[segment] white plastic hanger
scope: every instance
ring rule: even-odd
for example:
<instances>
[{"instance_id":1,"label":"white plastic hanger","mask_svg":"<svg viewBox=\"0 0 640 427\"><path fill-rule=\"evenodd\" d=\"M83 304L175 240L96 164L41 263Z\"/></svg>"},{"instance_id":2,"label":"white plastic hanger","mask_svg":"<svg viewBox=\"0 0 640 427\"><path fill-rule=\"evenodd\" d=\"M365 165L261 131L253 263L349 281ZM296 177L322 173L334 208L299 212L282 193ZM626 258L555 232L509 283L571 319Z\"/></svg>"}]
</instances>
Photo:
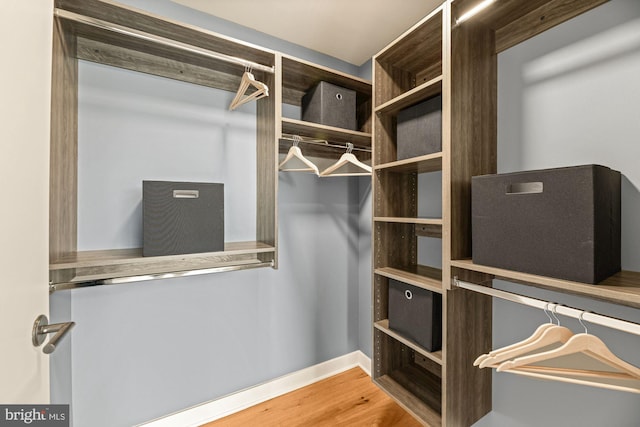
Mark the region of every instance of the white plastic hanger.
<instances>
[{"instance_id":1,"label":"white plastic hanger","mask_svg":"<svg viewBox=\"0 0 640 427\"><path fill-rule=\"evenodd\" d=\"M342 155L338 161L320 173L320 177L335 176L364 176L371 175L372 169L371 167L359 161L351 152L353 149L353 143L347 143L347 152ZM343 172L339 170L344 167L348 167L349 171Z\"/></svg>"},{"instance_id":2,"label":"white plastic hanger","mask_svg":"<svg viewBox=\"0 0 640 427\"><path fill-rule=\"evenodd\" d=\"M319 176L319 170L317 166L303 155L298 145L301 140L300 136L294 135L293 138L293 144L290 148L284 160L280 163L279 168L280 171L295 172L312 172ZM298 166L294 165L298 162ZM299 165L301 161L302 165Z\"/></svg>"},{"instance_id":3,"label":"white plastic hanger","mask_svg":"<svg viewBox=\"0 0 640 427\"><path fill-rule=\"evenodd\" d=\"M230 105L229 109L233 110L242 105L252 100L257 100L269 96L268 90L268 86L265 84L256 80L250 70L244 72L241 80L240 85L236 94ZM246 91L252 86L257 90L246 96Z\"/></svg>"}]
</instances>

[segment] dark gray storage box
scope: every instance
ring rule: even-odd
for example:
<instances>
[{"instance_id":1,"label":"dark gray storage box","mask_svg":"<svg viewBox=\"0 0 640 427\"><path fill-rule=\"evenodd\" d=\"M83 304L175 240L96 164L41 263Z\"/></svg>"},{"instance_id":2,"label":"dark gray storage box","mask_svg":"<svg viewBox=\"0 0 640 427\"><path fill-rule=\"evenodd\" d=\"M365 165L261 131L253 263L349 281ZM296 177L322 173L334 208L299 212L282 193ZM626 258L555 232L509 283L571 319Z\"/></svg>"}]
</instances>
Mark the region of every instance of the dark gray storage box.
<instances>
[{"instance_id":1,"label":"dark gray storage box","mask_svg":"<svg viewBox=\"0 0 640 427\"><path fill-rule=\"evenodd\" d=\"M425 155L442 151L442 97L438 95L418 104L400 111L397 117L397 160L405 159Z\"/></svg>"},{"instance_id":2,"label":"dark gray storage box","mask_svg":"<svg viewBox=\"0 0 640 427\"><path fill-rule=\"evenodd\" d=\"M356 111L356 92L324 81L323 80L305 94L302 99L302 120L351 130L357 130Z\"/></svg>"},{"instance_id":3,"label":"dark gray storage box","mask_svg":"<svg viewBox=\"0 0 640 427\"><path fill-rule=\"evenodd\" d=\"M594 284L599 282L619 271L621 266L621 176L619 172L597 165L582 166L472 177L472 254L474 263L556 278Z\"/></svg>"},{"instance_id":4,"label":"dark gray storage box","mask_svg":"<svg viewBox=\"0 0 640 427\"><path fill-rule=\"evenodd\" d=\"M157 256L220 251L224 251L224 184L218 183L201 183L157 181L143 181L143 256Z\"/></svg>"},{"instance_id":5,"label":"dark gray storage box","mask_svg":"<svg viewBox=\"0 0 640 427\"><path fill-rule=\"evenodd\" d=\"M441 349L442 337L442 295L389 278L389 291L388 312L389 328L414 341L427 350L433 352Z\"/></svg>"}]
</instances>

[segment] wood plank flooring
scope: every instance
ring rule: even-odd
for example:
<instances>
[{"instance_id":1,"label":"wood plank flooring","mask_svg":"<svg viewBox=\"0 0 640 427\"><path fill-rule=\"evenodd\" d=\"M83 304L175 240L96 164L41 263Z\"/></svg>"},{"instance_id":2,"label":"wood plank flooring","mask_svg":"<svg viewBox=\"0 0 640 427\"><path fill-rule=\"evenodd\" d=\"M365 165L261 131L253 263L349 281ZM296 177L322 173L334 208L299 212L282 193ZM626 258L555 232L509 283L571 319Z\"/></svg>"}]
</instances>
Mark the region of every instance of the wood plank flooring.
<instances>
[{"instance_id":1,"label":"wood plank flooring","mask_svg":"<svg viewBox=\"0 0 640 427\"><path fill-rule=\"evenodd\" d=\"M412 427L422 425L382 391L373 384L369 376L359 368L353 368L345 372L302 388L207 424L200 427L240 427L255 426L266 427L315 426L347 426Z\"/></svg>"}]
</instances>

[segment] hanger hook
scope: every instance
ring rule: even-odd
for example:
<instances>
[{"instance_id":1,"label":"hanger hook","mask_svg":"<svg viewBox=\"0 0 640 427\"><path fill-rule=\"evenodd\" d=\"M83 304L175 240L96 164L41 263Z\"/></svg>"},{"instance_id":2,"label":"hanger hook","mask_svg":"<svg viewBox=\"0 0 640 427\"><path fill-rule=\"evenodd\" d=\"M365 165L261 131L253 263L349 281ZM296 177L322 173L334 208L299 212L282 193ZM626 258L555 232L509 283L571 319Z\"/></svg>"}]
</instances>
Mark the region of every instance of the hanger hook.
<instances>
[{"instance_id":1,"label":"hanger hook","mask_svg":"<svg viewBox=\"0 0 640 427\"><path fill-rule=\"evenodd\" d=\"M585 313L585 311L582 311L580 314L578 319L580 324L582 325L585 330L585 334L588 334L588 330L583 320L583 316Z\"/></svg>"},{"instance_id":2,"label":"hanger hook","mask_svg":"<svg viewBox=\"0 0 640 427\"><path fill-rule=\"evenodd\" d=\"M351 153L354 147L353 143L349 142L346 145L347 148L346 153Z\"/></svg>"},{"instance_id":3,"label":"hanger hook","mask_svg":"<svg viewBox=\"0 0 640 427\"><path fill-rule=\"evenodd\" d=\"M553 323L553 320L550 314L548 309L550 304L548 301L545 305L545 308L543 309L545 314L548 318L549 319L549 323Z\"/></svg>"},{"instance_id":4,"label":"hanger hook","mask_svg":"<svg viewBox=\"0 0 640 427\"><path fill-rule=\"evenodd\" d=\"M557 310L558 304L553 304L552 310L551 312L553 316L556 320L558 326L560 326L560 321L558 317L557 316Z\"/></svg>"},{"instance_id":5,"label":"hanger hook","mask_svg":"<svg viewBox=\"0 0 640 427\"><path fill-rule=\"evenodd\" d=\"M293 142L293 146L296 146L296 148L301 140L302 142L302 138L298 135L294 135L292 136Z\"/></svg>"}]
</instances>

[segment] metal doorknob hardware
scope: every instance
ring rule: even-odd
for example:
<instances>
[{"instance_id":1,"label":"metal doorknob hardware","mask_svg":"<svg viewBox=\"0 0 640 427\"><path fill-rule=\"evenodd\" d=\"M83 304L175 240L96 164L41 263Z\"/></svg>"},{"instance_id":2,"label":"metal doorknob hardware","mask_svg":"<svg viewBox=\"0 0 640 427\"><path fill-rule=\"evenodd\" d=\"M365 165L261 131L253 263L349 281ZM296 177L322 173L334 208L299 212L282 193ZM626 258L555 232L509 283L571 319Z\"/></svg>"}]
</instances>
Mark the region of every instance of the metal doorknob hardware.
<instances>
[{"instance_id":1,"label":"metal doorknob hardware","mask_svg":"<svg viewBox=\"0 0 640 427\"><path fill-rule=\"evenodd\" d=\"M69 331L69 330L75 326L75 322L69 322L53 324L48 324L48 318L44 315L40 315L35 320L32 331L32 342L35 347L38 347L43 344L47 335L52 333L55 334L43 348L43 352L46 354L50 354L55 350L58 343Z\"/></svg>"}]
</instances>

